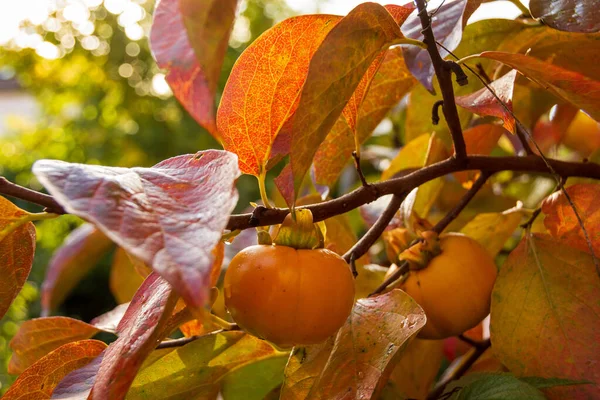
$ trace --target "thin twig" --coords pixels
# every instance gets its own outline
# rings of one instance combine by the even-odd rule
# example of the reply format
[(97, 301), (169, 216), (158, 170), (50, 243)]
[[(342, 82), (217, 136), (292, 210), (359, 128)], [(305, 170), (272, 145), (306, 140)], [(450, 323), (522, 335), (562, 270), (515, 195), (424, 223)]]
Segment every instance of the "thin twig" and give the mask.
[(457, 217), (473, 198), (483, 186), (491, 175), (490, 173), (486, 172), (482, 172), (478, 178), (473, 184), (471, 188), (467, 191), (453, 209), (446, 214), (432, 229), (435, 232), (439, 234)]
[(211, 335), (221, 333), (227, 331), (224, 329), (220, 329), (203, 335), (197, 335), (175, 339), (167, 340), (161, 342), (157, 345), (156, 349), (163, 349), (170, 348), (181, 347), (198, 339)]
[(375, 223), (359, 241), (342, 257), (349, 263), (351, 259), (356, 260), (366, 253), (369, 249), (381, 235), (400, 207), (407, 193), (406, 192), (400, 195), (393, 195), (388, 205)]
[(60, 204), (51, 196), (21, 186), (8, 181), (5, 177), (0, 177), (0, 194), (23, 200), (33, 204), (39, 205), (45, 207), (45, 212), (56, 214), (65, 214), (66, 212)]
[(466, 146), (463, 135), (454, 95), (451, 72), (450, 68), (442, 58), (438, 50), (431, 24), (431, 18), (427, 12), (425, 0), (416, 0), (418, 12), (422, 27), (422, 33), (424, 37), (424, 42), (427, 46), (427, 50), (431, 59), (437, 78), (444, 102), (443, 107), (443, 111), (454, 143), (455, 157), (460, 160), (462, 160), (467, 157)]
[[(489, 78), (486, 74), (487, 81), (477, 72), (464, 62), (463, 64), (466, 68), (481, 81), (484, 86), (496, 99), (506, 112), (510, 114), (515, 121), (516, 128), (515, 132), (521, 143), (527, 155), (533, 155), (534, 153), (528, 143), (527, 136), (532, 137), (513, 112), (500, 98), (491, 87)], [(443, 48), (446, 51), (453, 57), (459, 61), (459, 58), (442, 44), (436, 41), (436, 44)], [(483, 71), (484, 71), (480, 64), (477, 65)], [(541, 152), (541, 150), (537, 149)]]
[(369, 294), (369, 297), (382, 293), (388, 286), (397, 280), (403, 275), (409, 271), (409, 266), (407, 261), (403, 261), (398, 267), (396, 271), (385, 279), (373, 292)]
[(360, 157), (356, 151), (353, 151), (352, 154), (353, 160), (354, 158), (355, 168), (356, 170), (360, 180), (363, 187), (369, 187), (370, 185), (366, 180), (366, 179), (363, 173), (360, 163)]
[(459, 340), (460, 340), (472, 346), (477, 348), (481, 347), (485, 347), (487, 346), (486, 341), (480, 341), (474, 340), (468, 337), (463, 334), (459, 335), (458, 336)]
[(443, 393), (448, 383), (459, 378), (467, 372), (471, 367), (491, 345), (490, 339), (481, 342), (479, 346), (475, 347), (468, 353), (464, 357), (460, 365), (448, 376), (443, 380), (437, 383), (433, 390), (428, 394), (427, 399), (432, 400), (438, 399)]
[[(549, 159), (545, 155), (531, 134), (516, 116), (475, 71), (467, 65), (463, 64), (475, 75), (478, 77), (488, 90), (492, 93), (502, 106), (514, 119), (517, 127), (516, 131), (521, 141), (524, 148), (528, 155), (534, 154), (527, 142), (531, 141), (535, 147), (539, 155), (556, 181), (557, 185), (564, 194), (577, 219), (578, 223), (581, 228), (589, 250), (593, 260), (597, 274), (600, 278), (600, 261), (597, 257), (594, 250), (593, 245), (582, 218), (575, 204), (564, 187), (563, 176), (556, 172)], [(436, 42), (439, 45), (445, 49), (450, 54), (457, 59), (459, 58), (441, 44)]]

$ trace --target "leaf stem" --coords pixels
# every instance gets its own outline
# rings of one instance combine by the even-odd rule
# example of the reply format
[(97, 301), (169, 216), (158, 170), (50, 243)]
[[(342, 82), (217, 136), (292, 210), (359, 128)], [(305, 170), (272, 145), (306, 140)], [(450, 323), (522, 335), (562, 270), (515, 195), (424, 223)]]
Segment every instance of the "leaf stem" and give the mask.
[(427, 45), (422, 41), (405, 37), (393, 41), (391, 46), (396, 45), (413, 45), (419, 47), (423, 49), (427, 49)]
[(49, 213), (45, 212), (39, 213), (28, 213), (27, 213), (15, 218), (13, 222), (9, 224), (3, 229), (0, 232), (0, 242), (5, 239), (8, 235), (20, 227), (28, 222), (51, 219), (55, 218), (59, 216), (59, 214)]
[(522, 13), (522, 14), (527, 16), (531, 14), (530, 13), (529, 9), (522, 4), (519, 0), (507, 0), (509, 1), (515, 5)]
[(36, 204), (45, 207), (47, 212), (58, 214), (64, 214), (66, 213), (62, 206), (51, 196), (18, 185), (9, 181), (5, 177), (0, 177), (0, 194), (23, 200), (33, 204)]
[(261, 199), (263, 203), (266, 208), (271, 209), (273, 208), (269, 201), (266, 190), (266, 172), (264, 169), (257, 178), (258, 180), (259, 188)]

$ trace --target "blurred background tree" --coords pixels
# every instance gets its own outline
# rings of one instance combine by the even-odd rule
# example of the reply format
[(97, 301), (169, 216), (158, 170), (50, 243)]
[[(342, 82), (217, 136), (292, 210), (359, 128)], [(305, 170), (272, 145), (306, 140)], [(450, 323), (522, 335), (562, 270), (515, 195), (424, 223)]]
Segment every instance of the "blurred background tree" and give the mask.
[[(57, 0), (46, 1), (28, 0), (16, 3), (5, 3), (0, 8), (13, 8), (0, 21), (0, 87), (12, 89), (1, 100), (12, 109), (22, 107), (13, 94), (31, 93), (34, 100), (35, 118), (8, 118), (0, 135), (0, 174), (20, 185), (42, 189), (31, 173), (31, 166), (38, 159), (49, 158), (81, 163), (128, 167), (135, 166), (150, 166), (166, 158), (209, 148), (220, 148), (219, 144), (192, 119), (172, 96), (164, 75), (156, 65), (149, 50), (148, 39), (154, 2), (143, 0)], [(76, 217), (67, 216), (38, 224), (38, 247), (30, 280), (8, 313), (0, 322), (0, 393), (4, 392), (13, 379), (5, 372), (10, 354), (8, 343), (17, 330), (19, 321), (40, 315), (38, 290), (51, 255), (72, 229), (82, 222)], [(222, 71), (221, 90), (237, 57), (249, 43), (269, 27), (293, 13), (283, 0), (248, 0), (242, 2)], [(115, 301), (108, 290), (110, 256), (106, 256), (95, 270), (77, 286), (64, 303), (59, 313), (87, 321), (115, 306)], [(259, 198), (257, 186), (252, 177), (242, 177), (238, 183), (242, 205)], [(15, 12), (19, 6), (24, 17), (14, 20)], [(32, 210), (32, 205), (17, 203), (21, 207)]]

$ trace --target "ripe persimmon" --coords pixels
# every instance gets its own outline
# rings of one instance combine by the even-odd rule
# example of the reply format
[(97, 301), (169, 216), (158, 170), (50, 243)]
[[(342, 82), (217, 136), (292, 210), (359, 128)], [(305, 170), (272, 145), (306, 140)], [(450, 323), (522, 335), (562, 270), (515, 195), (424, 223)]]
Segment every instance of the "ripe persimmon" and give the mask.
[(246, 331), (256, 336), (267, 340), (281, 347), (321, 343), (336, 332), (344, 323), (351, 311), (354, 300), (354, 283), (351, 271), (347, 263), (337, 254), (326, 249), (298, 249), (281, 245), (256, 245), (244, 249), (232, 259), (224, 278), (224, 291), (225, 303), (235, 322)]
[(419, 332), (418, 337), (428, 339), (441, 339), (460, 334), (474, 327), (489, 314), (492, 289), (497, 275), (497, 271), (493, 258), (477, 241), (464, 235), (456, 233), (450, 233), (439, 236), (439, 253), (429, 260), (424, 268), (411, 270), (407, 279), (402, 283), (398, 287), (410, 295), (424, 310), (427, 316), (426, 326)]

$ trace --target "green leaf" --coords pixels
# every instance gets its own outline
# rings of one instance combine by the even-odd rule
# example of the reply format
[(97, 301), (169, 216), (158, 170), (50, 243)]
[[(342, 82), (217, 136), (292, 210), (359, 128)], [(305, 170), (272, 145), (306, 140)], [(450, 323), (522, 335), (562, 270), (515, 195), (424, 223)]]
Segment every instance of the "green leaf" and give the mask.
[(263, 359), (268, 359), (281, 354), (266, 342), (239, 331), (233, 331), (207, 335), (169, 353), (145, 368), (137, 375), (128, 393), (127, 400), (164, 398), (188, 400), (192, 398), (207, 398), (219, 391), (219, 381), (230, 372), (249, 363), (256, 362)]
[(288, 359), (288, 353), (278, 355), (249, 364), (236, 370), (225, 376), (222, 383), (221, 392), (224, 400), (260, 400), (264, 399), (266, 395), (281, 384), (283, 380), (283, 372)]
[(566, 386), (586, 384), (593, 383), (586, 380), (576, 380), (557, 378), (528, 377), (523, 377), (519, 379), (526, 383), (539, 389), (543, 389), (548, 388), (559, 386)]
[(456, 400), (541, 400), (547, 399), (543, 393), (533, 386), (520, 380), (513, 375), (505, 374), (471, 374), (449, 384), (444, 393), (453, 393), (449, 399)]

